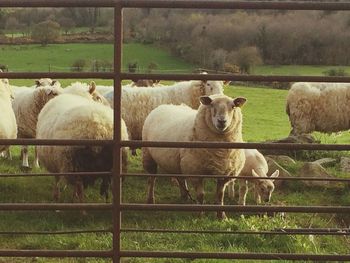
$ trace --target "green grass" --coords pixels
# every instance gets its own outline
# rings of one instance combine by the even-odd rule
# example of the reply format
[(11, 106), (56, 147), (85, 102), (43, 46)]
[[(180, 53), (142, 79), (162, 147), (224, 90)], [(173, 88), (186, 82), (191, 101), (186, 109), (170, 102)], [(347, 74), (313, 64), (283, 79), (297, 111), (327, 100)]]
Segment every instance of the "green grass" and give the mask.
[(350, 74), (350, 67), (348, 66), (333, 66), (313, 65), (263, 65), (259, 66), (256, 66), (253, 70), (252, 74), (263, 75), (289, 75), (304, 76), (308, 75), (313, 76), (323, 76), (325, 71), (327, 71), (330, 69), (344, 69), (347, 74)]
[[(335, 254), (348, 253), (350, 246), (345, 237), (309, 236), (268, 236), (209, 234), (160, 234), (124, 232), (121, 237), (123, 249), (148, 250), (242, 252), (329, 253)], [(320, 227), (318, 228), (344, 227), (343, 219), (348, 221), (347, 217), (327, 215), (307, 214), (287, 214), (283, 217), (262, 217), (251, 215), (242, 216), (234, 213), (229, 214), (229, 220), (221, 222), (216, 219), (214, 213), (205, 213), (204, 217), (199, 218), (197, 213), (173, 212), (124, 212), (122, 222), (124, 228), (165, 228), (177, 230), (252, 230), (271, 230), (278, 228)], [(280, 138), (288, 135), (289, 131), (288, 119), (284, 111), (285, 91), (254, 87), (229, 86), (225, 88), (225, 93), (231, 96), (244, 96), (249, 100), (243, 109), (244, 121), (244, 140), (249, 141), (261, 141)], [(112, 213), (89, 211), (85, 217), (79, 211), (43, 212), (5, 212), (0, 213), (0, 231), (49, 231), (91, 229), (110, 229), (112, 225)], [(44, 236), (40, 235), (0, 235), (1, 249), (110, 249), (112, 245), (112, 235), (107, 233), (91, 233), (89, 234), (59, 235)], [(328, 188), (306, 187), (300, 183), (289, 183), (287, 187), (276, 189), (272, 204), (295, 205), (348, 205), (350, 196), (347, 189), (343, 184)], [(2, 178), (0, 185), (0, 199), (2, 203), (15, 202), (52, 202), (52, 190), (53, 178), (38, 178), (29, 176), (22, 178)], [(128, 177), (123, 183), (123, 202), (144, 203), (146, 196), (146, 178)], [(168, 179), (159, 179), (156, 185), (156, 203), (184, 203), (179, 197), (178, 188), (173, 186)], [(14, 157), (13, 161), (1, 160), (0, 173), (18, 173), (20, 164), (18, 147), (13, 148)], [(98, 193), (98, 185), (86, 190), (86, 202), (104, 202)], [(138, 156), (130, 158), (130, 172), (142, 172), (140, 151)], [(213, 203), (215, 184), (209, 179), (206, 185), (206, 203)], [(81, 261), (77, 259), (62, 259), (58, 261), (47, 259), (35, 259), (39, 262), (109, 262), (102, 260)], [(67, 187), (63, 193), (62, 202), (71, 202), (71, 188)], [(228, 260), (203, 260), (194, 260), (194, 262), (232, 262)], [(150, 262), (149, 259), (129, 259), (124, 262)], [(151, 262), (188, 262), (185, 260), (155, 260)], [(5, 262), (31, 262), (31, 259), (17, 261), (13, 259)], [(328, 171), (338, 172), (339, 167), (331, 166)], [(226, 198), (225, 204), (237, 204)], [(248, 197), (248, 202), (252, 203), (251, 193)], [(298, 170), (298, 164), (291, 172)], [(344, 134), (345, 138), (349, 139), (349, 134)], [(332, 137), (336, 142), (340, 137)], [(350, 176), (343, 173), (341, 176)]]
[[(7, 65), (10, 71), (18, 72), (22, 71), (39, 72), (55, 71), (60, 72), (69, 72), (74, 61), (78, 59), (85, 59), (88, 64), (84, 70), (90, 71), (91, 67), (91, 61), (98, 59), (113, 62), (113, 44), (78, 44), (53, 44), (45, 47), (38, 45), (0, 45), (1, 53), (1, 63)], [(136, 61), (138, 63), (140, 71), (146, 70), (150, 62), (156, 62), (160, 71), (190, 71), (194, 68), (193, 65), (187, 63), (170, 55), (170, 54), (159, 48), (155, 48), (151, 46), (138, 44), (125, 44), (123, 47), (123, 69), (127, 70), (128, 63)]]

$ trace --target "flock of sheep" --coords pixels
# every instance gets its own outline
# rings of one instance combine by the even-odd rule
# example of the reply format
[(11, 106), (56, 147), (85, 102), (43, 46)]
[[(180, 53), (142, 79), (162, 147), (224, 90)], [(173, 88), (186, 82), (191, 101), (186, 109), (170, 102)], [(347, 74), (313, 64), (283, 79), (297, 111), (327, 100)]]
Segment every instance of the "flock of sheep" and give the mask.
[[(122, 87), (122, 113), (121, 130), (122, 140), (187, 141), (242, 142), (242, 115), (241, 108), (247, 100), (242, 97), (231, 98), (223, 94), (224, 83), (220, 81), (185, 81), (166, 86), (147, 81), (135, 83)], [(34, 87), (13, 87), (6, 78), (0, 81), (0, 139), (26, 138), (49, 139), (90, 139), (101, 140), (113, 138), (113, 87), (105, 86), (96, 86), (94, 82), (88, 84), (77, 82), (63, 89), (59, 82), (48, 79), (37, 80)], [(173, 174), (177, 180), (182, 198), (187, 198), (189, 192), (186, 179), (175, 174), (208, 175), (219, 175), (228, 177), (217, 179), (216, 204), (223, 205), (225, 188), (229, 185), (229, 195), (233, 196), (234, 181), (232, 177), (241, 176), (252, 176), (261, 178), (253, 181), (256, 203), (269, 202), (274, 188), (273, 179), (279, 175), (278, 169), (272, 173), (271, 178), (267, 177), (268, 167), (264, 156), (256, 150), (230, 149), (193, 149), (175, 148), (169, 149), (144, 147), (142, 151), (142, 160), (145, 171), (149, 173), (157, 173), (158, 166), (166, 173)], [(287, 112), (291, 122), (293, 134), (308, 133), (313, 131), (332, 132), (350, 129), (350, 88), (349, 84), (294, 83), (287, 96)], [(113, 152), (112, 146), (37, 146), (35, 152), (34, 166), (38, 167), (39, 163), (52, 173), (77, 172), (99, 172), (112, 170)], [(107, 198), (111, 177), (92, 176), (65, 176), (66, 182), (73, 186), (73, 198), (83, 202), (84, 189), (101, 178), (100, 193)], [(194, 186), (197, 202), (203, 205), (204, 197), (203, 178), (196, 177), (187, 179)], [(247, 192), (247, 180), (239, 179), (239, 204), (245, 205)], [(154, 203), (155, 176), (148, 179), (148, 203)], [(21, 147), (22, 167), (29, 167), (27, 147)], [(57, 175), (53, 193), (55, 201), (59, 200), (59, 183), (61, 179)], [(127, 170), (127, 149), (122, 149), (123, 171)], [(0, 146), (3, 156), (12, 158), (8, 147)], [(224, 211), (217, 211), (218, 218), (225, 218)], [(145, 85), (152, 87), (137, 87)]]

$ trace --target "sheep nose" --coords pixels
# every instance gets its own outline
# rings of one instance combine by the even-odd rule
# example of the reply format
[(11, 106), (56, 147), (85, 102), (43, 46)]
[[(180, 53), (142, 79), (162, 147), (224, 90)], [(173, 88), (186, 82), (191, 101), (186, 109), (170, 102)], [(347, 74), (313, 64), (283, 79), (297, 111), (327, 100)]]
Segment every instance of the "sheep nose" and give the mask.
[(221, 127), (225, 127), (226, 123), (226, 120), (224, 120), (218, 119), (218, 125)]

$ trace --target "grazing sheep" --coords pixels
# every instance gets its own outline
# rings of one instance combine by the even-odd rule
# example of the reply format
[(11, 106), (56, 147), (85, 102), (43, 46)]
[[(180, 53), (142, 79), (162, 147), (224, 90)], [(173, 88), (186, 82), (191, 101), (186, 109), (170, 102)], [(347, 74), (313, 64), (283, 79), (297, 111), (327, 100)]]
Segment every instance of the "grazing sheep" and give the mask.
[[(198, 110), (194, 110), (187, 106), (183, 105), (162, 105), (153, 110), (146, 119), (143, 129), (142, 135), (142, 139), (146, 141), (176, 141), (174, 142), (186, 141), (242, 142), (242, 116), (240, 107), (246, 102), (246, 98), (231, 98), (224, 95), (215, 95), (213, 96), (204, 96), (200, 97), (201, 105)], [(149, 148), (147, 147), (143, 149), (143, 167), (149, 173), (156, 173), (159, 165), (166, 173), (181, 174), (194, 174), (223, 175), (227, 176), (227, 179), (217, 179), (216, 203), (223, 205), (225, 185), (231, 180), (231, 176), (237, 176), (243, 167), (245, 158), (243, 149), (193, 149), (175, 148), (171, 149), (155, 148)], [(204, 201), (204, 193), (203, 178), (190, 179), (195, 188), (197, 195), (197, 201), (202, 205)], [(154, 203), (154, 192), (155, 176), (148, 179), (148, 203)], [(188, 192), (185, 181), (178, 178), (180, 186), (181, 193), (183, 197), (187, 196)], [(217, 211), (218, 218), (225, 218), (225, 213), (222, 211)]]
[[(11, 101), (12, 93), (10, 88), (8, 84), (7, 86), (3, 81), (0, 81), (0, 110), (1, 114), (0, 123), (0, 139), (15, 139), (17, 136), (17, 127), (15, 115), (12, 108), (11, 103)], [(11, 159), (11, 156), (9, 151), (8, 150), (8, 146), (1, 146), (0, 144), (0, 152), (5, 151), (5, 152), (8, 156), (7, 157)]]
[(296, 135), (316, 131), (328, 133), (342, 131), (350, 129), (350, 84), (346, 83), (313, 83), (302, 82), (298, 83), (294, 83), (288, 93), (287, 98), (286, 112), (289, 116), (292, 128), (291, 134)]
[[(145, 120), (149, 113), (158, 106), (164, 104), (174, 104), (178, 105), (183, 103), (186, 104), (192, 108), (197, 109), (200, 103), (199, 98), (200, 96), (216, 94), (223, 94), (223, 82), (219, 81), (187, 81), (176, 83), (170, 86), (162, 86), (151, 88), (141, 87), (137, 88), (123, 87), (121, 100), (122, 106), (122, 118), (124, 119), (128, 129), (130, 139), (135, 140), (141, 140), (142, 134), (142, 128)], [(104, 96), (110, 101), (113, 108), (113, 93), (109, 93)]]
[[(37, 139), (84, 139), (105, 140), (113, 138), (113, 109), (102, 104), (101, 100), (97, 102), (91, 93), (87, 92), (84, 94), (63, 94), (51, 100), (47, 103), (39, 114), (37, 126)], [(43, 166), (50, 172), (56, 173), (73, 172), (94, 172), (111, 171), (113, 164), (113, 149), (111, 145), (104, 146), (42, 146), (38, 147), (38, 153)], [(70, 184), (74, 186), (73, 197), (74, 201), (76, 197), (81, 203), (83, 200), (83, 189), (92, 184), (102, 176), (66, 176), (66, 181)], [(110, 183), (110, 177), (103, 176), (101, 186), (100, 193), (107, 198), (108, 190)], [(54, 198), (56, 202), (59, 198), (59, 178), (57, 175), (54, 190)], [(126, 171), (127, 159), (127, 152), (124, 148), (122, 152), (123, 168)], [(122, 139), (127, 140), (127, 130), (124, 122), (122, 120)]]
[[(255, 149), (244, 149), (245, 157), (245, 162), (244, 166), (239, 175), (240, 176), (252, 176), (262, 178), (266, 178), (268, 171), (268, 165), (264, 157), (260, 152)], [(254, 179), (256, 180), (251, 180), (254, 186), (254, 192), (256, 204), (261, 204), (261, 199), (265, 202), (269, 202), (271, 198), (272, 193), (274, 190), (274, 185), (273, 180), (265, 179)], [(242, 205), (246, 205), (246, 198), (248, 190), (248, 179), (238, 179), (239, 185), (239, 199), (238, 204)], [(228, 186), (229, 195), (233, 200), (234, 196), (234, 181), (231, 181)], [(269, 177), (274, 178), (279, 177), (279, 170), (277, 170)]]
[[(20, 92), (18, 92), (13, 101), (12, 106), (15, 113), (18, 129), (18, 138), (35, 138), (36, 134), (36, 127), (38, 116), (41, 110), (48, 101), (63, 92), (62, 88), (57, 83), (53, 85), (49, 83), (49, 85), (44, 86), (40, 86), (36, 88), (31, 88), (25, 89)], [(22, 167), (29, 168), (28, 157), (28, 146), (22, 146), (21, 151), (22, 163)], [(37, 153), (35, 148), (35, 153), (34, 166), (39, 168), (39, 163)], [(40, 85), (46, 85), (42, 81)]]

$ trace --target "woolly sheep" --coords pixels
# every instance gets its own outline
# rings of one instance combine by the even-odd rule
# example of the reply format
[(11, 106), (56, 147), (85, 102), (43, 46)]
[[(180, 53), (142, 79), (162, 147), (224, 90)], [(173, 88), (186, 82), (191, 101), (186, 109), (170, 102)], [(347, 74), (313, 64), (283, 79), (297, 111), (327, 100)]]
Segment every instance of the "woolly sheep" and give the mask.
[[(62, 88), (57, 83), (53, 85), (48, 82), (42, 82), (40, 85), (50, 84), (45, 86), (40, 86), (37, 88), (31, 88), (25, 89), (20, 92), (18, 92), (13, 101), (12, 106), (15, 114), (18, 127), (18, 138), (35, 138), (36, 134), (36, 127), (38, 116), (41, 110), (44, 106), (49, 100), (63, 92)], [(22, 167), (29, 168), (28, 157), (28, 146), (23, 146), (21, 150), (22, 163)], [(35, 148), (35, 153), (34, 166), (39, 168), (39, 163), (36, 150)]]
[[(37, 126), (37, 139), (86, 139), (105, 140), (113, 138), (113, 110), (99, 102), (94, 101), (93, 96), (79, 96), (83, 94), (63, 94), (51, 100), (47, 103), (39, 114)], [(113, 161), (113, 150), (110, 144), (105, 146), (42, 146), (38, 147), (38, 153), (41, 161), (48, 171), (53, 173), (76, 172), (97, 172), (108, 171), (112, 169)], [(83, 200), (83, 189), (92, 183), (101, 176), (65, 176), (67, 182), (74, 186), (73, 199), (77, 198), (81, 203)], [(110, 182), (110, 177), (102, 177), (100, 193), (107, 198), (108, 189)], [(56, 177), (56, 183), (54, 189), (54, 200), (59, 200), (59, 177)], [(128, 139), (125, 123), (122, 121), (121, 131), (123, 141)], [(123, 148), (123, 169), (126, 170), (127, 160), (127, 151)]]
[[(268, 165), (264, 157), (258, 150), (254, 149), (244, 149), (245, 159), (246, 157), (244, 166), (239, 175), (240, 176), (252, 176), (262, 178), (266, 178), (268, 171)], [(269, 202), (271, 198), (272, 193), (274, 190), (274, 185), (273, 180), (265, 179), (254, 179), (256, 180), (251, 180), (254, 186), (254, 193), (256, 205), (261, 203), (261, 199), (265, 202)], [(239, 199), (238, 204), (242, 205), (246, 205), (246, 198), (248, 190), (248, 179), (238, 179), (239, 185)], [(228, 186), (229, 195), (232, 199), (234, 196), (234, 181), (231, 181)], [(274, 178), (279, 177), (279, 170), (277, 170), (269, 177)]]
[[(178, 105), (183, 103), (195, 109), (199, 108), (199, 96), (218, 94), (223, 94), (223, 81), (186, 81), (176, 83), (170, 86), (160, 86), (152, 88), (141, 87), (137, 88), (123, 87), (121, 100), (122, 106), (122, 118), (124, 119), (128, 129), (130, 139), (135, 140), (141, 140), (142, 136), (142, 128), (145, 120), (149, 113), (158, 106), (164, 104), (174, 104)], [(113, 93), (107, 93), (105, 96), (113, 107)]]
[(49, 78), (40, 78), (42, 79), (35, 80), (35, 85), (31, 86), (32, 87), (22, 86), (17, 86), (11, 85), (12, 92), (13, 92), (15, 98), (19, 93), (20, 93), (24, 91), (32, 90), (35, 88), (40, 87), (51, 86), (59, 88), (61, 85), (57, 80), (53, 80)]
[[(197, 111), (185, 105), (162, 105), (153, 110), (146, 119), (143, 129), (142, 135), (142, 139), (146, 141), (152, 140), (157, 141), (205, 141), (228, 142), (242, 142), (242, 116), (240, 107), (242, 107), (246, 100), (245, 98), (231, 98), (224, 95), (216, 95), (214, 96), (202, 96), (200, 100), (202, 104)], [(228, 179), (217, 179), (216, 203), (223, 205), (224, 197), (224, 190), (227, 183), (231, 180), (230, 176), (237, 176), (243, 167), (245, 158), (243, 149), (175, 149), (149, 148), (147, 147), (143, 149), (143, 167), (149, 173), (157, 173), (157, 166), (161, 167), (165, 172), (175, 174), (193, 174), (226, 175)], [(197, 196), (197, 201), (202, 205), (204, 201), (204, 195), (203, 178), (195, 179), (192, 178), (191, 181), (195, 188)], [(155, 176), (148, 179), (148, 203), (154, 203), (154, 192)], [(186, 197), (188, 193), (185, 181), (178, 178), (182, 197)], [(222, 210), (217, 212), (218, 218), (225, 218), (225, 214)]]
[(289, 116), (292, 128), (291, 134), (296, 135), (304, 133), (310, 133), (314, 131), (324, 132), (328, 133), (341, 131), (350, 129), (350, 83), (313, 83), (301, 82), (299, 83), (294, 83), (288, 93), (287, 98), (286, 111)]
[[(16, 139), (17, 135), (17, 127), (16, 120), (11, 104), (11, 99), (12, 93), (10, 88), (8, 84), (7, 86), (3, 81), (0, 81), (0, 110), (1, 114), (0, 123), (0, 139)], [(5, 151), (8, 153), (8, 146), (1, 146), (0, 144), (0, 152)], [(7, 157), (11, 158), (11, 156)]]

